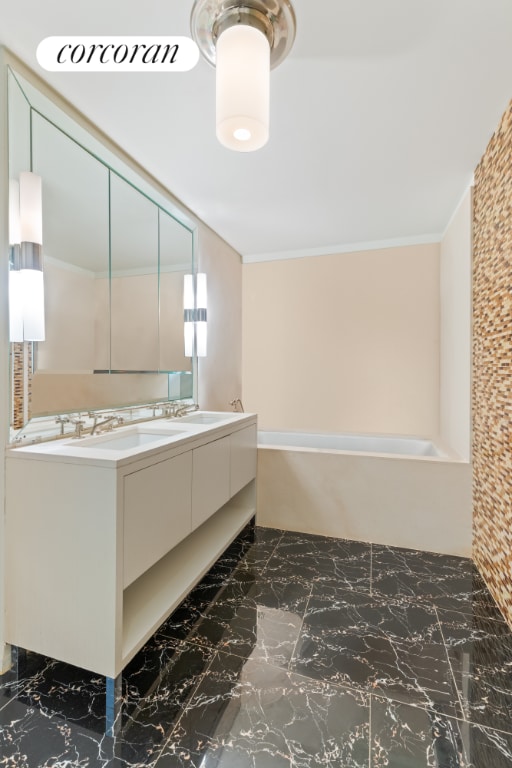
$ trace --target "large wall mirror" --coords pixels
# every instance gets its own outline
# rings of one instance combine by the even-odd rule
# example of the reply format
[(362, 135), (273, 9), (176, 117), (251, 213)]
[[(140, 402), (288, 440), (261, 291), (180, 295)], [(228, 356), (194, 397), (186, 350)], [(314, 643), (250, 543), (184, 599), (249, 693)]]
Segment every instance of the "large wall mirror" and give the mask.
[(184, 356), (183, 333), (183, 278), (194, 271), (195, 226), (164, 195), (18, 73), (8, 70), (9, 180), (16, 180), (23, 171), (30, 170), (42, 178), (43, 264), (45, 299), (45, 341), (10, 343), (13, 399), (12, 418), (13, 434), (44, 416), (49, 418), (69, 412), (119, 407), (193, 397), (195, 360)]

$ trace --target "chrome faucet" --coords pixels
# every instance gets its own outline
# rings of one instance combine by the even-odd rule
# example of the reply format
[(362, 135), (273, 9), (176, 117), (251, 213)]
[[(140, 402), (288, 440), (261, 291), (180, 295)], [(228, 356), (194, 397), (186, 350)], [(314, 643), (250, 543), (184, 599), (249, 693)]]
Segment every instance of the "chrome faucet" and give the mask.
[(67, 416), (62, 416), (58, 415), (55, 420), (55, 423), (60, 425), (60, 435), (64, 435), (64, 426), (65, 424), (70, 422), (70, 418)]
[(181, 404), (177, 404), (174, 413), (174, 417), (180, 417), (199, 409), (199, 405), (194, 403), (188, 404), (183, 403)]
[(163, 415), (168, 419), (174, 417), (177, 415), (178, 406), (174, 403), (167, 403), (162, 407)]
[(108, 430), (112, 430), (115, 422), (119, 425), (123, 423), (122, 417), (115, 415), (111, 415), (107, 417), (102, 421), (98, 422), (97, 420), (98, 416), (93, 414), (94, 422), (90, 434), (93, 435), (97, 429), (108, 426)]
[(244, 412), (244, 408), (242, 402), (240, 398), (235, 398), (229, 403), (233, 408), (235, 412)]
[(80, 413), (77, 418), (70, 421), (75, 427), (75, 431), (73, 437), (79, 439), (83, 437), (82, 433), (84, 428), (85, 422), (81, 418)]

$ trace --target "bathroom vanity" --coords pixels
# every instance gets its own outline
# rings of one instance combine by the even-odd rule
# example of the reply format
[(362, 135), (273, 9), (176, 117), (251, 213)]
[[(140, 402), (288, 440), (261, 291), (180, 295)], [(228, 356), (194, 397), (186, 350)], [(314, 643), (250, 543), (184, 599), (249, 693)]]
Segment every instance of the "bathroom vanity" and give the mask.
[(68, 438), (8, 450), (6, 493), (6, 555), (7, 559), (6, 640), (13, 645), (47, 655), (114, 679), (255, 514), (256, 438), (256, 416), (249, 414), (196, 412), (177, 419), (160, 419), (78, 439)]

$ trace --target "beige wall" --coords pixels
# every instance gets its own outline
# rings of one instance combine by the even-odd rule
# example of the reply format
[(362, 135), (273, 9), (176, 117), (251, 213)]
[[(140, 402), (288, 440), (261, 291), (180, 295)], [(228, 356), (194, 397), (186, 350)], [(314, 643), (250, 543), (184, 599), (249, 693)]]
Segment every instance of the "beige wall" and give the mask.
[(440, 394), (440, 430), (442, 441), (467, 462), (470, 458), (470, 438), (471, 418), (470, 414), (471, 372), (471, 218), (472, 212), (471, 189), (469, 189), (460, 204), (448, 227), (441, 244), (441, 268), (440, 273), (441, 311)]
[(439, 427), (439, 245), (433, 244), (281, 261), (245, 264), (243, 268), (243, 397), (246, 410), (258, 412), (260, 428), (336, 432), (386, 433), (437, 436)]
[(208, 349), (206, 358), (199, 358), (198, 367), (198, 400), (201, 408), (213, 410), (230, 410), (229, 401), (241, 396), (242, 386), (241, 358), (242, 354), (242, 267), (240, 255), (211, 230), (201, 224), (198, 231), (198, 270), (207, 274), (208, 297)]
[(168, 393), (168, 377), (164, 374), (139, 374), (133, 373), (119, 374), (67, 373), (35, 372), (32, 382), (32, 413), (39, 416), (70, 411), (82, 411), (134, 404), (167, 399)]
[(44, 267), (45, 302), (45, 324), (46, 340), (37, 344), (37, 369), (56, 371), (75, 371), (92, 372), (94, 367), (95, 333), (94, 320), (95, 298), (95, 285), (94, 274), (83, 270), (67, 269), (57, 262), (46, 259)]

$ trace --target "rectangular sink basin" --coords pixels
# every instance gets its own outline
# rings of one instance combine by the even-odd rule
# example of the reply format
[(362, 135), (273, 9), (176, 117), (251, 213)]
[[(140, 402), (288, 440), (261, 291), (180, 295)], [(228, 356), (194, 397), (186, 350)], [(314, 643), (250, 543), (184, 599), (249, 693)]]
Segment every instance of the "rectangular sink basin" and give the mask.
[(159, 433), (151, 432), (137, 431), (100, 438), (78, 444), (81, 447), (104, 450), (127, 450), (148, 445), (153, 442), (161, 441), (168, 437), (180, 434), (184, 434), (183, 430), (167, 430)]
[(230, 417), (232, 413), (197, 413), (182, 417), (181, 416), (180, 421), (189, 423), (202, 424), (213, 424), (224, 420)]

